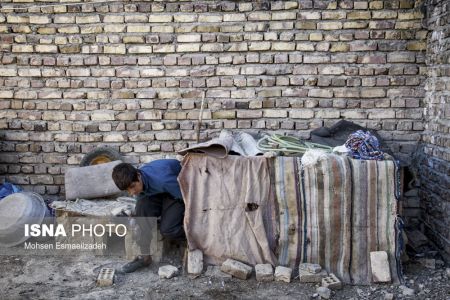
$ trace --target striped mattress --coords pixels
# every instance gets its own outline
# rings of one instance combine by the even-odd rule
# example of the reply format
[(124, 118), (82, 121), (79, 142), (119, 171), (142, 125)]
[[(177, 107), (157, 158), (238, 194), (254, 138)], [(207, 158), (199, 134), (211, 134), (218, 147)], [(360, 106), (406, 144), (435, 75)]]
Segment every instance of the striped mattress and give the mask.
[(271, 160), (271, 183), (274, 187), (270, 203), (266, 208), (264, 221), (269, 242), (280, 264), (294, 268), (301, 262), (319, 263), (329, 272), (333, 272), (346, 283), (355, 284), (367, 284), (371, 282), (370, 251), (386, 251), (389, 258), (393, 282), (399, 282), (401, 278), (401, 266), (399, 262), (400, 231), (401, 221), (397, 216), (397, 201), (395, 196), (396, 180), (396, 167), (393, 161), (389, 160), (380, 161), (360, 160), (334, 155), (328, 155), (314, 165), (302, 168), (300, 157), (279, 157)]

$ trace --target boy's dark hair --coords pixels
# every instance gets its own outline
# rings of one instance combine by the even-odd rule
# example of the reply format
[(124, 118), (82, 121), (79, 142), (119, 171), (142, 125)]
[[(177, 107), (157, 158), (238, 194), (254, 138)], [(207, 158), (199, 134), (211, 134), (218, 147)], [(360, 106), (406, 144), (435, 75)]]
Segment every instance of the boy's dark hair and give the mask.
[(138, 181), (138, 170), (130, 164), (128, 163), (120, 163), (113, 168), (112, 177), (112, 178), (116, 185), (120, 190), (125, 190), (134, 182)]

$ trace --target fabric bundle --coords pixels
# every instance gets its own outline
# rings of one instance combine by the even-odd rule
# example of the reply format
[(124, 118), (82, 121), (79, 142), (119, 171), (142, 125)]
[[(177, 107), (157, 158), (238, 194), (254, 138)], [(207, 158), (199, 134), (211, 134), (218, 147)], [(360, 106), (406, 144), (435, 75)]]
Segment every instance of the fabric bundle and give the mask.
[(325, 158), (327, 157), (327, 153), (324, 151), (320, 149), (313, 149), (315, 150), (310, 150), (306, 151), (304, 155), (301, 158), (301, 162), (303, 167), (310, 166), (316, 164), (320, 159)]
[(356, 159), (373, 160), (383, 160), (384, 156), (383, 150), (381, 151), (379, 142), (377, 138), (372, 134), (368, 131), (359, 130), (354, 133), (350, 134), (348, 139), (345, 144), (345, 145), (350, 151), (351, 156)]

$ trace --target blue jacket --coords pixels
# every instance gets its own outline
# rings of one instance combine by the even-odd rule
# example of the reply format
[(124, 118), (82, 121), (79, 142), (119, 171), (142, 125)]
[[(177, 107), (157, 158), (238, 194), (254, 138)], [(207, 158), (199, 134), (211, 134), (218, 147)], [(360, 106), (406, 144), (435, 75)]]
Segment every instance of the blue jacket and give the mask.
[(148, 196), (151, 196), (162, 193), (168, 193), (172, 195), (175, 199), (182, 199), (182, 195), (177, 179), (177, 177), (181, 170), (181, 165), (179, 161), (174, 159), (162, 159), (153, 161), (140, 167), (138, 171), (140, 172), (143, 183), (143, 191), (142, 193)]

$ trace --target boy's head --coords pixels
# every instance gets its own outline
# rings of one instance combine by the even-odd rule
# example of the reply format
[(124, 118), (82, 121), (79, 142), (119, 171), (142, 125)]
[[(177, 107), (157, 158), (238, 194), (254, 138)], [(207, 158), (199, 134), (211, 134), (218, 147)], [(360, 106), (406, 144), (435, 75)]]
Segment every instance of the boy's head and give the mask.
[(143, 191), (143, 183), (140, 174), (137, 169), (130, 164), (126, 163), (121, 163), (113, 167), (112, 178), (118, 188), (123, 191), (125, 190), (131, 195), (137, 195)]

